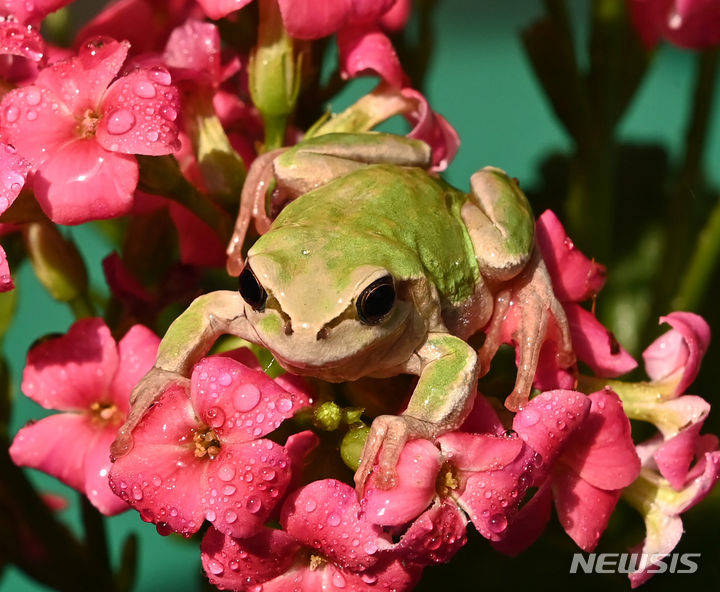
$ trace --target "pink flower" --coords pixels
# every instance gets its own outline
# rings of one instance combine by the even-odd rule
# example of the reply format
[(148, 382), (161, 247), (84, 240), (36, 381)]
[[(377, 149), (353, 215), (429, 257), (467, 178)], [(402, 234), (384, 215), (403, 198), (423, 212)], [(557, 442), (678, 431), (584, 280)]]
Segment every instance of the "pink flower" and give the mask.
[(378, 527), (364, 519), (354, 490), (348, 485), (331, 478), (311, 483), (294, 492), (285, 502), (281, 516), (283, 530), (263, 529), (253, 538), (239, 539), (226, 536), (212, 528), (203, 539), (201, 557), (204, 568), (212, 584), (233, 590), (243, 590), (261, 586), (264, 592), (283, 592), (290, 589), (306, 592), (341, 589), (358, 591), (389, 590), (409, 590), (418, 580), (422, 567), (401, 560), (389, 536)]
[[(438, 438), (439, 450), (427, 440), (415, 440), (408, 443), (402, 453), (397, 467), (398, 486), (389, 490), (376, 489), (372, 474), (362, 503), (369, 521), (382, 525), (397, 526), (409, 523), (417, 517), (440, 533), (434, 545), (435, 559), (448, 560), (464, 542), (460, 536), (464, 523), (461, 515), (466, 513), (480, 534), (498, 544), (517, 532), (515, 521), (524, 516), (524, 509), (518, 514), (520, 504), (529, 488), (543, 483), (554, 467), (559, 454), (567, 448), (569, 440), (585, 422), (591, 403), (582, 393), (557, 390), (534, 397), (514, 418), (512, 432), (505, 432), (497, 417), (482, 396), (478, 396), (478, 412), (469, 420), (493, 418), (485, 425), (491, 429), (486, 433), (452, 432)], [(416, 561), (428, 560), (427, 555), (420, 554), (411, 541), (417, 540), (413, 524), (398, 545), (413, 551)], [(532, 542), (544, 526), (544, 522), (534, 531), (523, 529), (525, 539), (509, 542), (506, 546), (512, 548)], [(471, 423), (466, 422), (462, 429), (471, 429)], [(439, 503), (447, 505), (441, 511)]]
[[(319, 2), (312, 0), (279, 0), (279, 5), (285, 27), (290, 36), (299, 39), (317, 39), (337, 33), (341, 70), (344, 77), (354, 77), (368, 71), (375, 72), (394, 87), (403, 87), (405, 75), (391, 42), (382, 29), (383, 25), (396, 31), (407, 19), (409, 8), (405, 0), (400, 1), (397, 11), (390, 11), (396, 5), (396, 0), (343, 0), (332, 2)], [(252, 0), (197, 0), (210, 18), (219, 19), (247, 5)]]
[[(75, 38), (78, 43), (97, 36), (107, 36), (117, 39), (126, 39), (130, 44), (132, 53), (136, 54), (161, 51), (172, 29), (179, 25), (188, 17), (200, 12), (193, 0), (116, 0), (110, 3), (78, 32)], [(138, 26), (138, 23), (151, 23), (151, 26)]]
[(654, 456), (657, 468), (673, 487), (680, 490), (684, 485), (688, 468), (696, 454), (697, 444), (701, 428), (710, 410), (710, 404), (699, 396), (683, 394), (698, 373), (701, 361), (709, 345), (710, 331), (706, 322), (696, 314), (684, 312), (673, 312), (659, 320), (669, 323), (673, 328), (653, 342), (643, 353), (647, 373), (652, 380), (648, 383), (637, 383), (629, 385), (619, 382), (613, 386), (621, 396), (626, 413), (631, 418), (653, 423), (659, 429), (658, 444)]
[[(569, 321), (573, 346), (577, 358), (585, 363), (599, 376), (618, 376), (636, 368), (636, 362), (592, 313), (578, 304), (595, 297), (605, 282), (605, 268), (581, 253), (566, 234), (562, 225), (554, 213), (548, 209), (538, 219), (536, 225), (536, 240), (552, 281), (554, 292), (561, 303)], [(535, 385), (542, 390), (564, 386), (568, 387), (574, 385), (574, 376), (568, 371), (558, 367), (555, 354), (555, 346), (552, 340), (545, 344), (541, 353)]]
[(85, 494), (93, 505), (108, 516), (126, 510), (127, 505), (113, 494), (107, 482), (110, 466), (109, 447), (128, 412), (130, 393), (135, 384), (150, 368), (155, 360), (159, 339), (147, 328), (136, 324), (116, 345), (108, 328), (101, 319), (84, 319), (75, 323), (66, 335), (41, 343), (30, 350), (23, 378), (22, 388), (24, 393), (45, 408), (55, 408), (64, 412), (44, 418), (21, 429), (9, 449), (14, 463), (43, 471)]
[(29, 2), (26, 0), (0, 0), (0, 16), (4, 17), (9, 14), (13, 16), (23, 23), (37, 23), (48, 14), (55, 11), (72, 2), (72, 0), (33, 0)]
[[(0, 141), (0, 214), (7, 210), (17, 197), (25, 183), (27, 175), (31, 167), (30, 163), (16, 153), (15, 149), (10, 145)], [(15, 288), (11, 277), (6, 255), (4, 249), (0, 245), (0, 292), (5, 292)]]
[(608, 389), (588, 395), (591, 406), (586, 418), (569, 438), (544, 482), (537, 483), (540, 488), (531, 501), (521, 509), (517, 519), (512, 525), (507, 537), (494, 546), (500, 550), (513, 555), (521, 551), (535, 540), (528, 532), (540, 534), (550, 517), (550, 506), (553, 499), (559, 520), (567, 533), (584, 551), (593, 551), (606, 527), (623, 489), (632, 483), (640, 472), (640, 461), (631, 437), (630, 423), (616, 394)]
[(720, 43), (720, 4), (715, 0), (629, 0), (633, 22), (642, 41), (649, 48), (654, 47), (661, 39), (665, 39), (678, 46), (693, 49), (702, 49), (712, 47)]
[(634, 572), (629, 574), (632, 587), (635, 588), (650, 579), (655, 572), (652, 567), (675, 548), (683, 535), (683, 525), (680, 515), (704, 499), (710, 492), (720, 477), (720, 452), (716, 436), (711, 436), (696, 440), (697, 444), (695, 465), (687, 470), (680, 488), (673, 486), (658, 473), (654, 460), (661, 444), (661, 438), (654, 439), (637, 447), (643, 464), (643, 469), (637, 481), (624, 491), (623, 497), (644, 516), (646, 528), (646, 537), (643, 543), (632, 549), (630, 553), (639, 553), (647, 559), (639, 561)]
[(176, 147), (177, 128), (170, 114), (178, 112), (178, 95), (166, 70), (160, 68), (135, 70), (113, 81), (125, 60), (129, 43), (97, 38), (83, 46), (77, 56), (54, 64), (40, 71), (33, 85), (13, 90), (3, 97), (0, 111), (3, 115), (0, 132), (33, 166), (35, 173), (33, 186), (38, 202), (49, 217), (57, 223), (72, 224), (117, 216), (129, 212), (138, 180), (138, 166), (134, 154), (159, 155), (171, 153)]
[(282, 446), (263, 437), (279, 426), (282, 421), (308, 402), (307, 394), (288, 381), (273, 381), (260, 370), (251, 368), (231, 358), (215, 356), (201, 360), (192, 371), (189, 397), (182, 386), (171, 385), (133, 431), (134, 446), (130, 453), (116, 460), (111, 470), (110, 483), (114, 491), (139, 511), (144, 520), (156, 523), (160, 532), (176, 531), (187, 536), (199, 530), (205, 518), (225, 534), (237, 537), (250, 537), (259, 530), (287, 489), (291, 476), (289, 452)]
[(45, 61), (46, 55), (46, 45), (38, 30), (30, 25), (21, 24), (11, 16), (4, 17), (0, 15), (0, 54), (4, 57), (0, 66), (0, 78), (13, 82), (25, 81), (35, 76), (37, 72), (37, 67)]

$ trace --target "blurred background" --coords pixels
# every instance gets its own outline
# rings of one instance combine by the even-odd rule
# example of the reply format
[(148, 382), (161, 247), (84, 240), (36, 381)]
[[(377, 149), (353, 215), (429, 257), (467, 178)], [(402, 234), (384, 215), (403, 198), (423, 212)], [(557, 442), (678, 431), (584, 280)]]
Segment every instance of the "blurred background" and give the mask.
[[(443, 0), (433, 4), (431, 34), (418, 37), (421, 28), (415, 18), (407, 32), (414, 43), (430, 44), (431, 54), (423, 89), (434, 110), (444, 115), (459, 132), (462, 142), (459, 152), (445, 176), (455, 186), (466, 190), (471, 173), (486, 165), (499, 166), (517, 178), (530, 197), (537, 215), (550, 206), (566, 222), (567, 167), (575, 148), (544, 94), (523, 47), (522, 35), (546, 10), (541, 0)], [(608, 285), (597, 300), (598, 312), (623, 345), (636, 357), (655, 335), (652, 318), (670, 309), (652, 310), (653, 271), (664, 267), (661, 236), (667, 231), (668, 181), (681, 164), (698, 60), (698, 54), (663, 44), (656, 50), (634, 98), (616, 128), (615, 138), (621, 143), (617, 165), (619, 200), (611, 233), (601, 245), (591, 236), (574, 234), (570, 224), (568, 234), (589, 256), (609, 265)], [(579, 587), (589, 590), (630, 589), (627, 577), (621, 574), (567, 574), (576, 548), (554, 519), (541, 540), (514, 560), (500, 555), (482, 540), (462, 550), (450, 564), (427, 569), (419, 590), (435, 590), (452, 582), (452, 590), (513, 589), (523, 586), (540, 591)], [(140, 537), (137, 592), (196, 591), (204, 590), (197, 543), (174, 536), (161, 537), (133, 511), (107, 521), (115, 555), (130, 532)], [(37, 335), (66, 331), (73, 320), (67, 309), (50, 298), (26, 264), (13, 270), (19, 297), (19, 313), (4, 342), (17, 394), (26, 352)], [(716, 493), (683, 517), (686, 533), (676, 552), (702, 553), (696, 575), (657, 575), (643, 588), (648, 591), (688, 586), (696, 590), (716, 590), (720, 584), (720, 539), (718, 535), (720, 492)], [(621, 502), (597, 551), (620, 552), (641, 541), (644, 531), (640, 517)], [(96, 289), (103, 289), (101, 261), (113, 248), (91, 224), (70, 230), (82, 248)], [(716, 92), (702, 165), (716, 201), (720, 184), (720, 92)], [(717, 404), (720, 373), (716, 343), (711, 345), (700, 375), (690, 390)], [(571, 4), (571, 24), (581, 65), (589, 33), (590, 0), (574, 0)], [(62, 515), (73, 528), (79, 527), (77, 494), (52, 479), (33, 473), (32, 478), (42, 490), (62, 494), (71, 503)], [(0, 580), (2, 592), (29, 592), (44, 590), (10, 566)], [(30, 419), (44, 416), (44, 410), (18, 395), (11, 426), (12, 434)], [(698, 308), (718, 329), (718, 277), (715, 273)], [(375, 86), (375, 80), (353, 81), (331, 105), (336, 112)], [(681, 187), (688, 206), (700, 220), (708, 214), (696, 190)], [(101, 2), (83, 1), (69, 8), (79, 23), (99, 10)], [(720, 433), (719, 413), (712, 411), (704, 430)], [(685, 235), (694, 241), (698, 230), (694, 227)], [(669, 283), (680, 280), (674, 271)]]

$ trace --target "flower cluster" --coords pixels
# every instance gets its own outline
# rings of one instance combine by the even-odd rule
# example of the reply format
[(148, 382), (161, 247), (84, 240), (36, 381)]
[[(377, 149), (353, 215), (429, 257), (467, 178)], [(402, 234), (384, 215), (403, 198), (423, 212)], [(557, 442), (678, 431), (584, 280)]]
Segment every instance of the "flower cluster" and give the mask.
[[(11, 272), (26, 260), (54, 300), (67, 303), (77, 319), (64, 334), (42, 337), (29, 349), (21, 381), (21, 392), (42, 407), (60, 412), (29, 422), (9, 437), (10, 398), (0, 383), (0, 514), (22, 541), (21, 550), (0, 542), (0, 564), (15, 563), (28, 574), (60, 589), (81, 589), (86, 575), (94, 588), (125, 589), (131, 578), (131, 543), (116, 571), (104, 546), (102, 519), (133, 508), (159, 535), (180, 535), (196, 543), (206, 579), (220, 590), (313, 592), (317, 590), (410, 591), (421, 579), (425, 568), (449, 562), (465, 547), (515, 556), (533, 546), (554, 516), (571, 541), (586, 553), (598, 547), (618, 506), (626, 505), (640, 513), (646, 535), (630, 551), (660, 562), (679, 545), (684, 514), (707, 496), (720, 478), (720, 449), (717, 436), (703, 431), (711, 403), (691, 391), (710, 343), (710, 329), (703, 317), (687, 310), (659, 318), (671, 327), (642, 352), (642, 368), (595, 314), (595, 300), (614, 297), (605, 287), (607, 268), (579, 251), (552, 209), (536, 218), (530, 264), (515, 277), (477, 277), (474, 257), (468, 257), (476, 292), (459, 312), (458, 329), (479, 310), (484, 342), (450, 336), (473, 354), (477, 350), (479, 377), (451, 429), (441, 422), (378, 446), (379, 459), (394, 443), (397, 478), (389, 489), (381, 461), (376, 462), (366, 481), (352, 486), (374, 418), (402, 416), (408, 383), (391, 373), (423, 371), (437, 360), (417, 351), (357, 382), (341, 385), (327, 358), (291, 366), (312, 379), (279, 370), (258, 329), (234, 332), (254, 308), (277, 312), (285, 337), (301, 331), (273, 293), (241, 276), (241, 289), (258, 291), (256, 305), (237, 310), (237, 284), (217, 269), (225, 266), (233, 276), (242, 268), (250, 245), (292, 200), (356, 168), (378, 164), (396, 173), (402, 165), (422, 166), (450, 213), (466, 226), (459, 241), (470, 250), (477, 242), (458, 193), (451, 193), (439, 178), (459, 150), (459, 135), (419, 91), (427, 59), (422, 38), (413, 46), (411, 33), (430, 23), (430, 2), (413, 19), (411, 0), (113, 0), (73, 35), (62, 28), (71, 0), (0, 1), (0, 341), (13, 319), (16, 290)], [(595, 22), (588, 76), (576, 69), (582, 61), (554, 54), (574, 46), (552, 37), (568, 27), (559, 5), (526, 36), (527, 49), (558, 114), (579, 147), (569, 168), (568, 193), (574, 199), (594, 181), (605, 187), (616, 174), (603, 167), (620, 159), (604, 151), (622, 114), (593, 97), (582, 99), (610, 79), (626, 86), (606, 96), (629, 98), (651, 53), (662, 39), (686, 49), (710, 49), (702, 56), (706, 67), (720, 44), (720, 2), (711, 0), (625, 0)], [(326, 343), (328, 332), (348, 321), (366, 324), (358, 301), (375, 306), (389, 292), (418, 310), (409, 333), (445, 335), (450, 303), (430, 281), (413, 283), (419, 273), (355, 298), (311, 342)], [(47, 506), (59, 506), (51, 496), (36, 494), (18, 467), (40, 470), (81, 493), (87, 541), (57, 522)], [(63, 227), (96, 223), (114, 249), (102, 262), (107, 291), (90, 285), (83, 257)], [(294, 193), (295, 162), (277, 172), (286, 149), (308, 139), (333, 143)], [(643, 66), (635, 68), (629, 51), (626, 72), (610, 76), (616, 64), (597, 59), (603, 43), (634, 38)], [(377, 79), (377, 88), (356, 99), (344, 112), (323, 111), (349, 80), (363, 75)], [(529, 267), (543, 279), (546, 299), (531, 295), (546, 317), (535, 334), (524, 307), (534, 286)], [(527, 391), (507, 393), (503, 354), (515, 352), (518, 374), (527, 373)], [(377, 126), (399, 115), (406, 135), (371, 135)], [(232, 310), (200, 310), (208, 291), (225, 297)], [(633, 588), (654, 574), (653, 564), (636, 564), (628, 577)], [(343, 134), (382, 139), (359, 155)], [(259, 343), (217, 340), (218, 327)], [(181, 327), (188, 343), (177, 343), (157, 336)], [(489, 226), (497, 204), (484, 202), (477, 212)], [(557, 100), (557, 72), (575, 77)], [(437, 253), (421, 253), (422, 265), (439, 267)], [(360, 352), (354, 373), (378, 352)], [(377, 220), (401, 235), (397, 220)], [(682, 181), (701, 165), (689, 160)], [(537, 345), (530, 365), (521, 352)], [(293, 275), (293, 265), (283, 265), (278, 274)], [(395, 142), (405, 150), (399, 157), (391, 149)]]

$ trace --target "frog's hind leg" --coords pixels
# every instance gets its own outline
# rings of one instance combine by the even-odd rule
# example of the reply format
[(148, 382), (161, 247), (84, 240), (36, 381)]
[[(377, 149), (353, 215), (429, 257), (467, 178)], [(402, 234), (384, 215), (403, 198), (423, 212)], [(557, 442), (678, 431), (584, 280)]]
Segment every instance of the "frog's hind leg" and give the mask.
[(259, 234), (263, 234), (270, 227), (271, 221), (266, 212), (266, 198), (267, 192), (274, 179), (274, 173), (273, 164), (275, 159), (287, 149), (277, 149), (257, 157), (251, 166), (245, 181), (241, 195), (240, 206), (233, 233), (226, 251), (228, 256), (226, 266), (228, 274), (235, 277), (240, 275), (243, 267), (242, 250), (251, 221), (253, 221)]

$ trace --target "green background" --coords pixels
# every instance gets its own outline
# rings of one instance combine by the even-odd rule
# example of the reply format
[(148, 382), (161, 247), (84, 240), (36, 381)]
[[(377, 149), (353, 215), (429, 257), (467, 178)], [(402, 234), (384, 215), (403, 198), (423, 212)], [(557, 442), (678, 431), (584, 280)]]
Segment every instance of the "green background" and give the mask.
[[(424, 91), (434, 109), (445, 116), (461, 134), (462, 146), (446, 177), (456, 186), (466, 189), (470, 175), (481, 166), (496, 165), (519, 178), (523, 188), (531, 189), (541, 182), (541, 164), (552, 152), (568, 153), (572, 144), (557, 123), (523, 53), (519, 32), (542, 13), (542, 2), (528, 0), (446, 0), (437, 5), (434, 22), (434, 53)], [(583, 587), (589, 589), (630, 589), (624, 575), (568, 575), (571, 555), (576, 549), (554, 522), (539, 543), (515, 560), (499, 556), (488, 545), (477, 541), (469, 555), (467, 548), (448, 566), (427, 569), (422, 588), (430, 590), (444, 584), (455, 590), (508, 589), (524, 586), (537, 590)], [(663, 45), (621, 127), (621, 138), (635, 142), (664, 144), (671, 159), (677, 159), (682, 146), (687, 107), (692, 90), (693, 54)], [(159, 537), (152, 525), (144, 524), (133, 511), (107, 521), (115, 555), (128, 533), (135, 532), (141, 537), (138, 592), (193, 591), (202, 589), (198, 546), (175, 537)], [(16, 384), (20, 381), (25, 355), (31, 343), (42, 334), (66, 331), (73, 320), (66, 307), (52, 301), (26, 265), (13, 270), (19, 297), (18, 316), (6, 339), (5, 347)], [(718, 495), (698, 511), (691, 511), (684, 520), (688, 533), (677, 551), (702, 553), (698, 575), (659, 575), (642, 589), (648, 590), (692, 585), (696, 590), (715, 589), (720, 585), (717, 507)], [(111, 249), (89, 226), (70, 230), (82, 246), (95, 286), (103, 286), (100, 263)], [(720, 180), (720, 122), (714, 122), (706, 155), (706, 169), (717, 185)], [(637, 534), (640, 520), (630, 509), (620, 507), (606, 538), (623, 541), (623, 529)], [(48, 477), (32, 474), (41, 489), (63, 493), (72, 504), (63, 517), (78, 528), (76, 494)], [(2, 592), (26, 592), (43, 589), (11, 567), (0, 582)], [(31, 418), (41, 417), (45, 411), (23, 397), (19, 393), (12, 420), (12, 433)], [(375, 86), (373, 81), (355, 81), (333, 106), (336, 111), (350, 103), (353, 97)], [(707, 369), (697, 384), (705, 389), (696, 391), (712, 402), (718, 401), (714, 378)], [(583, 42), (586, 1), (572, 1), (579, 42)], [(621, 552), (625, 547), (608, 547), (602, 542), (600, 551)], [(707, 367), (717, 358), (714, 345), (708, 354)], [(610, 327), (621, 336), (623, 327)], [(630, 237), (616, 236), (613, 240), (622, 241)]]

